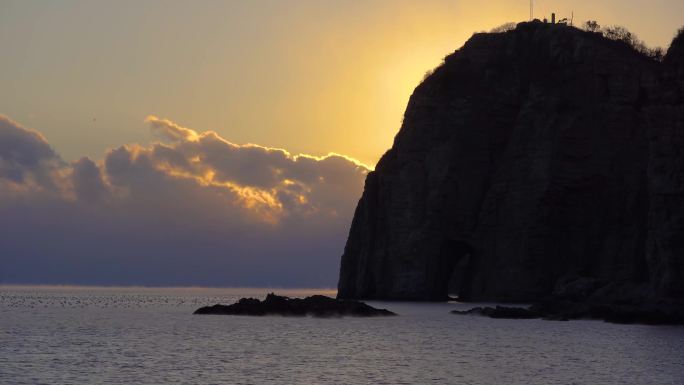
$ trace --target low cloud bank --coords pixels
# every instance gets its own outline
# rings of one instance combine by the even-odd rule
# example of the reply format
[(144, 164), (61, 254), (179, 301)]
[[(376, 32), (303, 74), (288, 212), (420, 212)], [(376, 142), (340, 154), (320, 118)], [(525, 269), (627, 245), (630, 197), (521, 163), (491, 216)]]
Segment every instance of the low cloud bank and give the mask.
[(361, 193), (368, 167), (350, 158), (335, 154), (322, 157), (291, 154), (281, 149), (231, 143), (212, 131), (199, 132), (153, 116), (146, 118), (151, 130), (161, 141), (147, 146), (125, 145), (108, 151), (101, 160), (83, 158), (71, 163), (64, 162), (41, 134), (0, 115), (0, 283), (9, 283), (268, 286), (330, 287), (336, 284), (339, 260), (355, 206)]

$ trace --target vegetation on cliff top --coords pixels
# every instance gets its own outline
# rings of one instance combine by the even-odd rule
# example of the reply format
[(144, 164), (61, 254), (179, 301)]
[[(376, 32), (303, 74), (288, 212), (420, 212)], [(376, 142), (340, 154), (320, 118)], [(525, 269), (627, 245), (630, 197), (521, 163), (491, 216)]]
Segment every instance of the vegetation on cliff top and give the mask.
[(608, 39), (622, 42), (628, 45), (637, 52), (653, 60), (662, 61), (664, 57), (664, 50), (660, 47), (649, 48), (645, 42), (639, 39), (637, 35), (626, 28), (622, 26), (614, 26), (602, 27), (596, 20), (589, 20), (583, 24), (582, 29), (589, 32), (597, 33)]

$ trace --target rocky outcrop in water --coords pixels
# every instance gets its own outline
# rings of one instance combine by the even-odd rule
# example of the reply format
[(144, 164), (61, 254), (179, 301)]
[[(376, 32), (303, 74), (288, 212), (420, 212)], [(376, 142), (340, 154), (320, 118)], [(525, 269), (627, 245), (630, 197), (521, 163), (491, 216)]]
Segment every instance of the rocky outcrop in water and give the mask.
[(532, 308), (496, 306), (497, 307), (476, 307), (463, 311), (455, 310), (451, 311), (451, 314), (466, 315), (473, 315), (484, 316), (492, 318), (515, 319), (528, 319), (543, 318), (544, 314), (536, 311)]
[(319, 295), (310, 296), (303, 299), (280, 296), (271, 293), (262, 301), (252, 298), (243, 298), (231, 305), (222, 305), (218, 304), (197, 309), (193, 314), (245, 315), (254, 316), (264, 316), (269, 315), (292, 316), (335, 317), (348, 316), (366, 317), (375, 316), (389, 316), (395, 314), (385, 309), (378, 309), (361, 302), (352, 300), (341, 300)]
[(550, 298), (570, 297), (566, 301), (580, 304), (590, 300), (611, 303), (647, 304), (665, 300), (680, 304), (684, 297), (684, 37), (676, 39), (662, 64), (643, 56), (624, 43), (566, 26), (533, 22), (519, 24), (514, 31), (475, 34), (461, 49), (446, 57), (444, 62), (415, 89), (393, 145), (366, 179), (365, 190), (359, 202), (342, 259), (338, 298), (444, 300), (451, 292), (468, 301), (535, 302)]
[(499, 306), (493, 307), (477, 307), (464, 311), (453, 310), (451, 314), (466, 315), (477, 315), (500, 319), (534, 319), (538, 318), (547, 320), (564, 321), (575, 319), (590, 319), (603, 320), (614, 323), (630, 324), (634, 323), (656, 325), (677, 325), (684, 324), (684, 310), (680, 303), (668, 301), (658, 301), (645, 303), (621, 304), (613, 302), (605, 303), (587, 301), (579, 302), (552, 299), (539, 302), (527, 308)]

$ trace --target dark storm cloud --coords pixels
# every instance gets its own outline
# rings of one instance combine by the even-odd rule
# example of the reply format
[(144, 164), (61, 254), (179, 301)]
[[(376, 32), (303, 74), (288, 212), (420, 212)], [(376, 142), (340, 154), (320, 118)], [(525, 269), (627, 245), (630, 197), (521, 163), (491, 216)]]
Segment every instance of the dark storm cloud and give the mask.
[[(354, 208), (361, 191), (367, 168), (354, 160), (334, 154), (324, 157), (291, 154), (284, 150), (252, 145), (236, 145), (225, 140), (213, 132), (197, 132), (166, 120), (148, 117), (151, 130), (167, 142), (146, 146), (128, 145), (109, 150), (100, 163), (84, 157), (69, 165), (64, 163), (39, 133), (28, 130), (7, 119), (0, 121), (0, 182), (16, 188), (0, 190), (0, 230), (5, 235), (0, 243), (0, 282), (181, 285), (235, 285), (334, 286), (341, 252)], [(43, 191), (47, 185), (56, 186), (48, 196)]]

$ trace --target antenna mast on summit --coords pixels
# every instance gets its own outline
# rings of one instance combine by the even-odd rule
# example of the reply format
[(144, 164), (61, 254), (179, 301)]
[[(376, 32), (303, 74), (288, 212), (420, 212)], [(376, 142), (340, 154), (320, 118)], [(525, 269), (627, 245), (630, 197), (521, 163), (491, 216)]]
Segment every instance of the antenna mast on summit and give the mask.
[(533, 20), (533, 8), (534, 0), (530, 0), (530, 15), (529, 19), (530, 21)]

